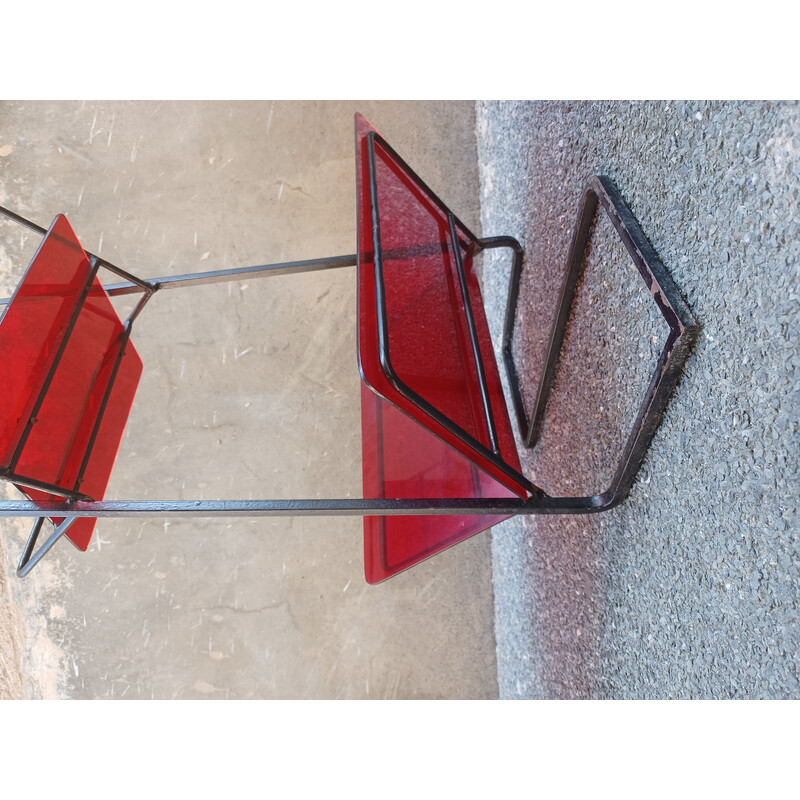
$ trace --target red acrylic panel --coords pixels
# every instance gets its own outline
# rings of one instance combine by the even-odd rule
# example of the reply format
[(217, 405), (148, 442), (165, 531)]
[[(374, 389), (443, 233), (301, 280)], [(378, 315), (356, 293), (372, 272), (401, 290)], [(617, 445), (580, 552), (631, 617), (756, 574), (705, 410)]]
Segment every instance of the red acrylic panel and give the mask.
[[(96, 275), (70, 333), (69, 326), (91, 273), (89, 261), (66, 218), (61, 214), (53, 223), (0, 322), (0, 339), (4, 391), (0, 396), (0, 452), (4, 453), (0, 465), (11, 472), (8, 477), (41, 481), (100, 500), (104, 495), (142, 371), (142, 363), (132, 344), (123, 337), (124, 327)], [(60, 345), (69, 336), (33, 425), (15, 464), (10, 464), (40, 391), (44, 386)], [(88, 549), (96, 519), (80, 518), (71, 525), (66, 534), (80, 549)], [(124, 348), (81, 485), (76, 482), (123, 344)], [(17, 484), (19, 489), (36, 501), (60, 500), (64, 498)]]
[[(380, 141), (375, 141), (375, 179), (378, 201), (390, 372), (388, 376), (379, 341), (379, 308), (375, 270), (372, 207), (369, 173), (368, 134), (375, 129), (359, 114), (356, 119), (359, 237), (359, 367), (367, 388), (362, 393), (364, 497), (495, 497), (526, 496), (516, 448), (471, 255), (472, 235), (457, 224), (458, 243), (453, 243), (447, 213), (424, 186)], [(504, 517), (468, 516), (373, 517), (365, 519), (365, 554), (367, 580), (374, 584), (500, 521)], [(478, 375), (454, 253), (456, 245), (461, 251), (499, 447), (499, 460), (486, 456), (490, 443)], [(460, 430), (461, 436), (425, 409), (428, 404)]]
[[(380, 210), (383, 274), (388, 325), (388, 346), (392, 369), (404, 384), (485, 446), (491, 446), (480, 394), (479, 379), (472, 348), (447, 215), (430, 201), (383, 150), (376, 144), (377, 195)], [(471, 261), (466, 244), (459, 243), (467, 271)]]
[[(416, 421), (362, 384), (362, 429), (364, 496), (372, 498), (455, 497), (515, 497), (515, 493), (496, 481), (456, 450), (445, 444)], [(504, 520), (507, 516), (398, 516), (364, 517), (365, 576), (369, 583), (378, 583)]]

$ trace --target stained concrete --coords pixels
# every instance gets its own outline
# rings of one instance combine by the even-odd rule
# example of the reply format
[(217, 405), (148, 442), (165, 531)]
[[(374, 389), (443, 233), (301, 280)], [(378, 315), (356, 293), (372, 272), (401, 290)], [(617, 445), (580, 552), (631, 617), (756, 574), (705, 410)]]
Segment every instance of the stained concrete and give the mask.
[[(84, 698), (491, 698), (497, 695), (489, 533), (481, 535), (384, 584), (370, 588), (363, 579), (360, 519), (355, 518), (101, 521), (87, 554), (61, 542), (25, 582), (11, 578), (27, 527), (26, 521), (2, 520), (3, 662), (5, 696)], [(281, 102), (7, 102), (0, 105), (0, 203), (46, 226), (58, 212), (65, 212), (86, 248), (144, 277), (355, 252), (353, 113), (360, 109), (471, 228), (481, 230), (473, 103)], [(360, 496), (359, 380), (355, 360), (355, 270), (200, 287), (156, 295), (134, 328), (145, 370), (106, 499), (202, 499)], [(0, 277), (10, 293), (36, 238), (4, 239)]]

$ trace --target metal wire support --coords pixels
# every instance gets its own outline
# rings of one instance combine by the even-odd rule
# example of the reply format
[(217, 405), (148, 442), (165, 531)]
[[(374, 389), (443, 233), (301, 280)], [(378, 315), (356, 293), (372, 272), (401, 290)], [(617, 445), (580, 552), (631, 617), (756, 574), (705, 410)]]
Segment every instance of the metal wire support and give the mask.
[[(599, 513), (616, 505), (626, 498), (700, 328), (614, 184), (604, 176), (592, 176), (586, 189), (570, 251), (568, 267), (530, 420), (527, 418), (511, 348), (523, 263), (523, 249), (512, 237), (474, 238), (478, 250), (503, 247), (512, 249), (513, 258), (503, 332), (502, 351), (521, 437), (527, 448), (536, 443), (554, 382), (574, 296), (584, 263), (587, 242), (598, 206), (609, 216), (666, 321), (670, 330), (609, 489), (592, 497), (552, 497), (538, 490), (526, 498), (480, 498), (231, 500), (209, 501), (94, 501), (73, 492), (30, 481), (24, 484), (68, 496), (62, 502), (0, 501), (0, 517), (26, 517), (36, 519), (16, 572), (21, 577), (28, 574), (79, 517), (174, 517), (435, 515), (511, 515)], [(356, 266), (356, 254), (142, 280), (89, 253), (94, 274), (100, 266), (122, 277), (125, 282), (103, 286), (110, 296), (143, 292), (143, 296), (126, 321), (123, 334), (127, 339), (134, 319), (156, 291), (249, 278), (284, 275)], [(39, 550), (33, 553), (45, 518), (62, 520)], [(46, 230), (1, 207), (1, 213), (44, 236)], [(448, 216), (454, 242), (456, 218)], [(4, 478), (20, 482), (17, 476), (0, 474)], [(463, 278), (463, 266), (458, 258), (459, 276)], [(491, 418), (484, 391), (484, 403)]]
[(530, 417), (526, 413), (512, 353), (512, 341), (522, 267), (521, 258), (515, 258), (510, 280), (502, 349), (521, 437), (525, 447), (533, 447), (539, 439), (548, 401), (553, 387), (573, 302), (585, 261), (586, 248), (595, 216), (599, 207), (607, 214), (669, 327), (669, 335), (655, 367), (632, 430), (627, 440), (615, 474), (608, 489), (600, 495), (609, 506), (619, 504), (628, 494), (652, 439), (662, 419), (667, 402), (680, 376), (681, 371), (699, 335), (699, 326), (658, 256), (613, 182), (608, 177), (595, 175), (589, 180), (583, 198), (571, 246), (567, 269), (545, 359)]
[(17, 576), (21, 578), (27, 576), (30, 572), (66, 532), (75, 521), (75, 517), (65, 519), (59, 524), (54, 526), (54, 530), (52, 534), (36, 553), (33, 553), (42, 525), (47, 517), (38, 517), (35, 522), (18, 565), (16, 572)]

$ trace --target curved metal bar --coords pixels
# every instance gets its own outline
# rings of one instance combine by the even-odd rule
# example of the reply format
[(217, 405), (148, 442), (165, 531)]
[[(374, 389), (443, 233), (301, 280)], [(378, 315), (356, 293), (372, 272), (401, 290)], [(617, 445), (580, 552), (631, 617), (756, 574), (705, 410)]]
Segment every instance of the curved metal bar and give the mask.
[(669, 398), (700, 331), (698, 324), (654, 249), (647, 240), (638, 222), (613, 182), (607, 176), (595, 175), (587, 183), (573, 235), (566, 272), (530, 419), (526, 415), (511, 351), (511, 342), (518, 298), (521, 264), (516, 258), (509, 286), (503, 347), (503, 353), (522, 439), (526, 447), (533, 447), (539, 438), (548, 401), (553, 388), (571, 310), (584, 264), (588, 242), (596, 215), (602, 210), (608, 216), (671, 331), (656, 365), (609, 488), (602, 495), (604, 508), (610, 508), (626, 498), (631, 489), (646, 452), (661, 421)]

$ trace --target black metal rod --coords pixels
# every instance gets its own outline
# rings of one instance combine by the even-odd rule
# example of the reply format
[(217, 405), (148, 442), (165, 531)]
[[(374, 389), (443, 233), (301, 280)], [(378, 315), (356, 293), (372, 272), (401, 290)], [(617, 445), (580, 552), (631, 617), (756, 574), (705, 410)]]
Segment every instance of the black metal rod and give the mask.
[[(167, 276), (151, 279), (150, 282), (157, 285), (159, 291), (197, 285), (203, 285), (252, 278), (286, 275), (346, 267), (357, 266), (357, 255), (347, 255), (299, 261), (284, 262), (273, 264), (186, 274), (174, 276)], [(119, 283), (103, 287), (110, 296), (124, 295), (141, 291), (138, 287), (129, 283)]]
[(43, 524), (47, 517), (38, 517), (35, 521), (17, 567), (17, 575), (21, 575), (22, 571), (30, 561)]
[(9, 210), (4, 207), (0, 206), (0, 213), (1, 213), (15, 222), (24, 226), (43, 236), (47, 234), (47, 229), (44, 228)]
[(500, 453), (495, 422), (491, 406), (482, 355), (480, 349), (474, 316), (456, 229), (454, 215), (448, 214), (451, 237), (459, 280), (464, 301), (464, 308), (478, 377), (486, 424), (488, 431), (491, 449), (496, 455)]
[[(415, 181), (422, 190), (439, 209), (445, 215), (452, 214), (451, 210), (444, 203), (409, 165), (386, 140), (375, 131), (370, 131), (367, 136), (369, 150), (374, 151), (374, 143), (378, 143), (401, 168), (405, 172)], [(457, 216), (453, 215), (458, 226), (464, 233), (466, 238), (473, 242), (480, 241)]]
[(505, 248), (512, 249), (513, 257), (501, 344), (501, 351), (508, 378), (509, 388), (512, 395), (512, 405), (517, 417), (517, 422), (524, 443), (527, 430), (527, 421), (525, 416), (523, 400), (511, 349), (516, 311), (523, 263), (524, 251), (519, 242), (513, 237), (490, 237), (479, 240), (478, 245), (481, 250), (486, 249)]
[(83, 517), (97, 518), (108, 517), (132, 518), (276, 516), (377, 516), (567, 514), (590, 513), (605, 510), (609, 505), (606, 495), (587, 497), (554, 497), (539, 495), (528, 499), (502, 498), (320, 499), (253, 500), (191, 501), (94, 501), (59, 502), (0, 501), (0, 517), (62, 517), (67, 519)]
[(119, 338), (119, 349), (112, 370), (105, 388), (104, 393), (80, 467), (73, 489), (79, 491), (84, 480), (87, 467), (95, 445), (96, 441), (115, 382), (130, 337), (131, 325), (127, 323)]
[(661, 421), (667, 402), (692, 343), (685, 340), (678, 345), (678, 335), (671, 331), (660, 356), (637, 414), (636, 420), (629, 434), (611, 484), (614, 494), (628, 494), (643, 460), (651, 439)]
[[(104, 289), (109, 296), (118, 296), (142, 292), (148, 288), (152, 291), (158, 290), (182, 288), (188, 286), (210, 284), (252, 278), (286, 275), (346, 267), (357, 266), (357, 255), (345, 255), (325, 258), (280, 263), (239, 268), (161, 277), (146, 280), (140, 280), (104, 285)], [(11, 298), (2, 298), (0, 305), (7, 304)]]
[(619, 503), (628, 495), (654, 435), (663, 417), (667, 402), (701, 329), (614, 183), (606, 176), (593, 176), (586, 187), (571, 244), (567, 269), (530, 420), (526, 417), (511, 350), (511, 341), (520, 277), (514, 272), (509, 290), (503, 351), (522, 438), (527, 447), (538, 439), (549, 396), (552, 390), (573, 302), (585, 261), (587, 244), (599, 206), (606, 212), (669, 327), (670, 332), (651, 377), (609, 488), (601, 495), (610, 507)]
[(36, 400), (30, 413), (24, 430), (9, 462), (8, 468), (13, 471), (16, 467), (24, 447), (37, 420), (37, 417), (64, 353), (72, 333), (75, 327), (99, 266), (95, 259), (90, 259), (92, 268), (74, 310), (67, 328), (63, 336), (45, 379), (40, 389)]
[(607, 176), (597, 175), (590, 180), (590, 189), (596, 194), (630, 255), (670, 328), (680, 335), (695, 335), (699, 333), (699, 325), (656, 252), (645, 236), (638, 222), (613, 182)]
[[(607, 214), (670, 329), (669, 335), (653, 372), (635, 421), (626, 443), (609, 491), (613, 494), (616, 503), (628, 496), (654, 435), (662, 420), (667, 403), (687, 359), (699, 336), (700, 327), (654, 249), (647, 240), (638, 222), (611, 180), (604, 175), (592, 177), (587, 191), (593, 193)], [(586, 249), (583, 241), (580, 249)]]
[(0, 471), (0, 479), (11, 482), (18, 486), (32, 489), (67, 498), (78, 500), (79, 499), (90, 500), (93, 499), (81, 493), (68, 490), (63, 487), (17, 474), (12, 471), (6, 470)]
[[(122, 277), (135, 284), (142, 286), (142, 288), (154, 288), (149, 283), (114, 265), (101, 257), (87, 251), (84, 251), (90, 259), (95, 259), (100, 263), (102, 267)], [(14, 221), (43, 236), (49, 232), (46, 229), (9, 210), (4, 207), (0, 206), (0, 213), (1, 213)], [(8, 299), (0, 300), (0, 304), (7, 303)]]
[(539, 439), (548, 401), (552, 392), (562, 352), (564, 340), (585, 258), (585, 247), (596, 213), (598, 198), (594, 191), (586, 191), (577, 223), (574, 230), (568, 266), (564, 279), (545, 358), (545, 365), (542, 371), (534, 403), (531, 412), (529, 426), (524, 440), (526, 448), (534, 446)]
[(126, 329), (130, 329), (133, 323), (155, 292), (150, 290), (145, 290), (144, 294), (135, 307), (130, 313), (124, 324)]
[(17, 576), (21, 578), (26, 577), (30, 572), (58, 541), (75, 521), (75, 518), (64, 519), (59, 525), (55, 526), (54, 531), (37, 552), (33, 555), (33, 549), (38, 538), (40, 529), (44, 519), (40, 517), (35, 524), (21, 558), (16, 571)]
[[(107, 284), (102, 287), (110, 297), (138, 293), (149, 289), (153, 292), (158, 290), (182, 288), (187, 286), (219, 283), (251, 278), (277, 276), (357, 266), (357, 256), (353, 254), (298, 261), (284, 262), (273, 264), (186, 274), (174, 276), (164, 276), (145, 280), (137, 278), (121, 283)], [(391, 257), (398, 258), (435, 252), (442, 252), (443, 244), (389, 251)], [(111, 269), (107, 262), (98, 259), (103, 267), (119, 273), (123, 271), (116, 268)], [(12, 298), (0, 298), (0, 306), (8, 304)]]
[(139, 278), (131, 273), (112, 264), (106, 260), (87, 252), (90, 258), (95, 258), (101, 267), (117, 275), (138, 286), (143, 290), (153, 292), (158, 288), (157, 281), (147, 280)]

